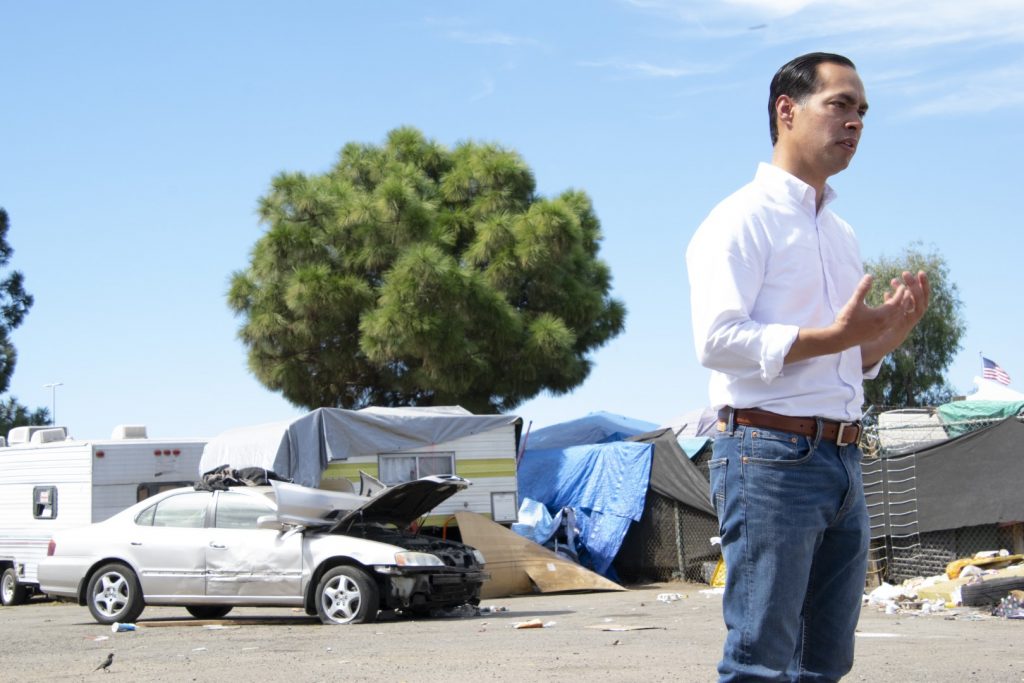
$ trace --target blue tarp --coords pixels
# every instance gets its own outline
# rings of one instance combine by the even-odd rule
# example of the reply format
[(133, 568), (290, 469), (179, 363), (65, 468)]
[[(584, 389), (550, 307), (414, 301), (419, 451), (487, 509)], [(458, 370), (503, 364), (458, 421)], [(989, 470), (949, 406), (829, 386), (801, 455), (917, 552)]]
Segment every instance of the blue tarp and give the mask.
[(528, 433), (526, 447), (531, 450), (564, 448), (572, 446), (622, 441), (629, 437), (648, 432), (658, 427), (653, 423), (606, 412), (594, 412), (583, 417), (542, 428)]
[(585, 552), (581, 553), (581, 563), (599, 574), (612, 576), (611, 564), (621, 545), (631, 522), (640, 520), (644, 507), (650, 477), (653, 449), (652, 443), (619, 442), (526, 451), (518, 467), (518, 487), (520, 498), (530, 498), (544, 504), (550, 512), (568, 507), (574, 509), (581, 543)]

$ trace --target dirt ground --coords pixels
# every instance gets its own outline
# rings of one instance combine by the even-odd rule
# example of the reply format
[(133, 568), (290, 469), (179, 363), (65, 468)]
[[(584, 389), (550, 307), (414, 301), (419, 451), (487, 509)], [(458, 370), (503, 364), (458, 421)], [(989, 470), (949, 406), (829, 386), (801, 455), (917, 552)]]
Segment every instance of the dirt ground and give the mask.
[[(329, 627), (290, 609), (238, 608), (223, 621), (199, 622), (179, 608), (146, 608), (135, 632), (118, 632), (95, 623), (85, 607), (36, 599), (25, 605), (0, 610), (0, 676), (5, 681), (53, 680), (198, 681), (379, 681), (398, 682), (507, 681), (530, 683), (545, 681), (713, 681), (723, 635), (720, 596), (700, 593), (706, 586), (675, 583), (637, 587), (625, 592), (530, 596), (487, 601), (483, 604), (509, 610), (479, 616), (414, 620), (391, 617), (370, 625)], [(1024, 621), (990, 617), (984, 611), (967, 608), (926, 615), (890, 615), (865, 607), (860, 621), (855, 669), (846, 680), (879, 682), (1024, 681)], [(515, 630), (514, 623), (539, 618), (546, 628)], [(112, 651), (115, 656), (108, 672), (94, 671)], [(679, 593), (679, 599), (661, 602), (658, 595)]]

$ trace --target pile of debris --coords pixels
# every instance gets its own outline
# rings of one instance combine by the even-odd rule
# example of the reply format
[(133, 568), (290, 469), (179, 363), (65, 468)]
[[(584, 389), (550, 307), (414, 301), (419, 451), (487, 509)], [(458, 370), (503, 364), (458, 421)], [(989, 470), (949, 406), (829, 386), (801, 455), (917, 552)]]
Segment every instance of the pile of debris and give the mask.
[(929, 577), (915, 577), (897, 585), (883, 583), (865, 596), (864, 604), (883, 610), (888, 614), (910, 613), (927, 614), (964, 606), (968, 607), (991, 608), (994, 615), (1009, 618), (1024, 618), (1024, 554), (1011, 555), (1007, 550), (979, 552), (972, 557), (955, 560), (947, 565), (945, 573)]

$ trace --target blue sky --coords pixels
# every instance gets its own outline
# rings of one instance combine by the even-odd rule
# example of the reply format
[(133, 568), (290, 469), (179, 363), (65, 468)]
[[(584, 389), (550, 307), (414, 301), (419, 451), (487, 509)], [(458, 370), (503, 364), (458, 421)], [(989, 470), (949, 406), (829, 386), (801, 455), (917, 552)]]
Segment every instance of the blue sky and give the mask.
[(966, 394), (980, 371), (979, 351), (1003, 365), (1019, 387), (1024, 379), (1022, 324), (1014, 303), (1024, 241), (1019, 214), (1024, 148), (1024, 7), (1018, 0), (729, 0), (582, 0), (563, 2), (90, 2), (0, 1), (0, 203), (11, 216), (12, 267), (21, 270), (37, 303), (13, 338), (20, 355), (10, 392), (31, 406), (50, 406), (56, 381), (56, 418), (80, 438), (106, 437), (117, 423), (147, 424), (151, 436), (211, 436), (232, 427), (288, 418), (301, 412), (251, 378), (225, 297), (230, 273), (243, 267), (262, 230), (255, 213), (257, 201), (279, 171), (323, 172), (346, 142), (381, 143), (390, 129), (410, 124), (447, 146), (469, 138), (515, 148), (535, 172), (541, 195), (579, 187), (591, 196), (605, 233), (600, 255), (612, 266), (615, 295), (629, 308), (625, 332), (593, 355), (594, 369), (586, 383), (567, 396), (540, 395), (514, 411), (538, 427), (602, 410), (660, 423), (705, 404), (707, 373), (694, 358), (683, 255), (689, 236), (714, 204), (751, 178), (758, 162), (771, 158), (766, 114), (768, 82), (778, 66), (802, 52), (840, 51), (856, 61), (872, 106), (852, 167), (832, 180), (840, 199), (832, 206), (857, 229), (864, 259), (896, 254), (916, 240), (944, 255), (963, 301), (967, 324), (962, 350), (947, 375)]

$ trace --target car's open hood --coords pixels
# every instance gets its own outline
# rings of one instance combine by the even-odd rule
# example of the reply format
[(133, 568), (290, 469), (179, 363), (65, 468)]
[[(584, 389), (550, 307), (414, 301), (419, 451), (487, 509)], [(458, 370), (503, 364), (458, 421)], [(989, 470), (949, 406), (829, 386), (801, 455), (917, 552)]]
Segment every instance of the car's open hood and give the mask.
[(343, 524), (355, 520), (369, 522), (391, 523), (404, 528), (459, 491), (469, 487), (470, 481), (449, 475), (436, 475), (384, 488), (371, 497), (354, 494), (322, 490), (279, 481), (271, 481), (277, 504), (277, 517), (281, 522), (306, 526), (323, 526), (335, 523)]

